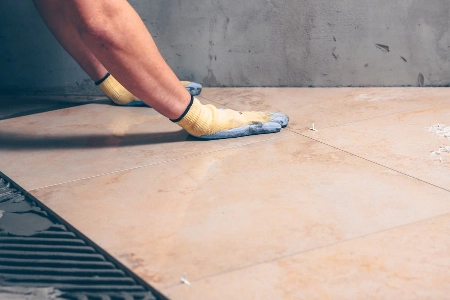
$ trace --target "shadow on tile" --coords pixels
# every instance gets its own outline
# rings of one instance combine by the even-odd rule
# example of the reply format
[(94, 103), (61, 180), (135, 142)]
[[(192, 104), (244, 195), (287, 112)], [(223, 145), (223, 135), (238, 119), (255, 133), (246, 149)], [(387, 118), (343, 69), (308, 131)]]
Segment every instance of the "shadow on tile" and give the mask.
[(175, 132), (165, 132), (137, 133), (129, 134), (122, 136), (103, 134), (66, 135), (53, 136), (21, 134), (4, 131), (0, 131), (0, 140), (1, 148), (6, 150), (39, 150), (62, 149), (88, 149), (118, 147), (123, 147), (158, 144), (163, 144), (190, 141), (206, 141), (190, 136), (183, 129)]
[(88, 104), (99, 104), (110, 105), (111, 101), (105, 97), (95, 96), (83, 96), (53, 95), (0, 95), (0, 120), (4, 120), (29, 115), (62, 109)]
[[(18, 182), (26, 189), (32, 189), (130, 168), (163, 162), (244, 145), (274, 138), (266, 135), (206, 142), (191, 137), (177, 125), (150, 108), (119, 107), (110, 105), (89, 104), (60, 110), (0, 121), (0, 169)], [(276, 137), (290, 135), (290, 131), (281, 131)]]

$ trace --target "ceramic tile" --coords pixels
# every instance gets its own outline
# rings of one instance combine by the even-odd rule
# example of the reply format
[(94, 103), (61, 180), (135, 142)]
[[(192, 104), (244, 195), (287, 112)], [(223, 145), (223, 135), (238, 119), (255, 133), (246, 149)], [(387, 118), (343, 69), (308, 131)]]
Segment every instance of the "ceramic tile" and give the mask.
[(163, 289), (177, 284), (185, 271), (189, 279), (194, 280), (328, 245), (409, 223), (450, 211), (449, 193), (445, 191), (301, 136), (295, 135), (203, 155), (33, 191), (36, 197), (155, 287)]
[(450, 272), (450, 216), (446, 215), (422, 222), (398, 228), (377, 234), (289, 257), (224, 274), (191, 282), (191, 286), (179, 285), (162, 291), (172, 299), (299, 299), (447, 299), (450, 292), (449, 280)]
[(320, 129), (404, 111), (430, 106), (442, 102), (448, 101), (448, 88), (443, 88), (206, 88), (202, 93), (202, 97), (229, 107), (242, 110), (260, 110), (277, 111), (290, 115), (289, 129), (301, 132), (309, 131), (313, 123)]
[(373, 161), (443, 188), (450, 190), (450, 153), (443, 152), (440, 160), (438, 155), (430, 154), (443, 146), (450, 147), (450, 139), (438, 136), (428, 131), (429, 127), (440, 122), (450, 126), (450, 99), (446, 104), (436, 105), (432, 107), (400, 113), (365, 121), (307, 133), (311, 137)]
[[(153, 164), (180, 158), (256, 142), (274, 137), (275, 135), (264, 135), (217, 141), (199, 141), (191, 137), (181, 128), (150, 108), (131, 108), (108, 105), (90, 104), (71, 108), (0, 121), (0, 170), (28, 190), (101, 174), (148, 164)], [(279, 135), (291, 134), (284, 130)]]
[(35, 95), (31, 96), (25, 95), (0, 95), (0, 120), (49, 111), (71, 107), (91, 103), (108, 103), (111, 101), (104, 97), (95, 96), (51, 95)]

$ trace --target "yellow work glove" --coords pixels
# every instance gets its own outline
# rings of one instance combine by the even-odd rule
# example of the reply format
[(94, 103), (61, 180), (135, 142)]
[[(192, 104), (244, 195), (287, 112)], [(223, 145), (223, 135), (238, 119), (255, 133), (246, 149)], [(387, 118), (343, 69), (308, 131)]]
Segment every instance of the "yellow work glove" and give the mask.
[(136, 104), (133, 102), (137, 101), (142, 102), (124, 87), (109, 73), (103, 78), (95, 83), (103, 92), (108, 98), (118, 105), (129, 105)]
[[(103, 92), (107, 97), (117, 105), (124, 106), (148, 106), (140, 100), (119, 83), (109, 72), (104, 78), (94, 83), (103, 91)], [(181, 81), (181, 83), (189, 92), (193, 96), (199, 95), (202, 89), (202, 85), (194, 82), (185, 81)]]
[(205, 139), (216, 139), (231, 138), (257, 134), (272, 133), (280, 131), (282, 127), (286, 127), (289, 120), (288, 116), (280, 113), (260, 112), (241, 112), (229, 109), (218, 109), (212, 105), (202, 105), (198, 99), (191, 97), (191, 101), (186, 110), (180, 118), (171, 121), (180, 126), (193, 136)]

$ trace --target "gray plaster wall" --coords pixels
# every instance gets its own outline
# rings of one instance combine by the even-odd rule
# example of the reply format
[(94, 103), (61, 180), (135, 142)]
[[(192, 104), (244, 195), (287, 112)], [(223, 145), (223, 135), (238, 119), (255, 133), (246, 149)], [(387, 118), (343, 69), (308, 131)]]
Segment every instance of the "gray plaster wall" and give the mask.
[[(336, 0), (307, 1), (303, 0), (183, 0), (130, 0), (152, 34), (164, 57), (180, 78), (199, 82), (206, 86), (415, 86), (450, 86), (450, 2), (446, 0)], [(31, 2), (22, 0), (0, 0), (0, 93), (99, 93), (94, 85), (57, 43), (40, 19)]]

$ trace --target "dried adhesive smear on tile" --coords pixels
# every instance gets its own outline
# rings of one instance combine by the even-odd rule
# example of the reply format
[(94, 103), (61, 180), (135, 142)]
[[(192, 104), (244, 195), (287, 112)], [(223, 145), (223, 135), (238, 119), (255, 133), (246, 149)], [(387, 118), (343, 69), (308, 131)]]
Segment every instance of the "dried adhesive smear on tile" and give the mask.
[[(433, 133), (438, 136), (446, 138), (450, 140), (450, 126), (446, 126), (445, 124), (436, 124), (429, 127), (427, 128), (429, 132)], [(438, 158), (441, 162), (443, 161), (442, 154), (445, 153), (450, 153), (450, 146), (444, 146), (446, 145), (442, 146), (437, 150), (433, 151), (431, 151), (431, 155), (438, 157)]]

